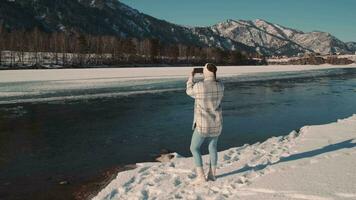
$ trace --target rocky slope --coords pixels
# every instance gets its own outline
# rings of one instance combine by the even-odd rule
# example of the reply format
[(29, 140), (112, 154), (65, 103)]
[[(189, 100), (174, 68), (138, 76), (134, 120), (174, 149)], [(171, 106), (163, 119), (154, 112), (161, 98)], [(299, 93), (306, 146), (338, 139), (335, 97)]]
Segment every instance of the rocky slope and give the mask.
[(117, 35), (123, 37), (148, 38), (156, 38), (167, 43), (179, 43), (200, 46), (208, 46), (219, 47), (225, 49), (236, 49), (248, 52), (254, 52), (253, 48), (240, 43), (218, 35), (207, 29), (203, 30), (198, 28), (194, 29), (178, 25), (146, 15), (116, 0), (5, 0), (0, 2), (0, 25), (2, 24), (9, 29), (28, 28), (36, 26), (46, 31), (52, 32), (55, 31), (74, 31), (98, 35)]
[(348, 47), (350, 51), (355, 52), (356, 52), (356, 42), (347, 42), (346, 44)]
[(331, 34), (324, 32), (310, 32), (306, 33), (298, 30), (284, 27), (280, 25), (271, 23), (260, 19), (253, 20), (255, 21), (237, 20), (229, 20), (217, 24), (211, 27), (214, 32), (218, 34), (231, 39), (256, 48), (256, 50), (262, 53), (267, 54), (294, 55), (292, 54), (311, 52), (323, 54), (338, 53), (350, 53), (350, 50), (347, 44), (341, 41)]

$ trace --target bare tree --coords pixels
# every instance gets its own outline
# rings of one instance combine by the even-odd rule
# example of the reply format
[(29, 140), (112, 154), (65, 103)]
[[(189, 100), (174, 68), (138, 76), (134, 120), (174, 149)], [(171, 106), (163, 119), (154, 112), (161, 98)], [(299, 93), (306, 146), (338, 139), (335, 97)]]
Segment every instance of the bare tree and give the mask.
[[(0, 65), (7, 65), (7, 61), (11, 67), (19, 64), (37, 66), (45, 64), (53, 64), (67, 66), (83, 66), (109, 64), (107, 65), (120, 64), (145, 63), (150, 64), (160, 63), (181, 64), (201, 64), (205, 62), (214, 62), (220, 64), (249, 64), (248, 55), (244, 54), (239, 51), (229, 51), (217, 48), (197, 46), (189, 46), (184, 44), (170, 43), (164, 43), (157, 39), (148, 38), (144, 39), (130, 38), (122, 38), (115, 36), (105, 36), (91, 35), (78, 32), (75, 30), (68, 30), (68, 32), (60, 32), (46, 33), (37, 28), (27, 31), (19, 29), (19, 30), (6, 31), (0, 22)], [(9, 55), (4, 55), (5, 50), (8, 50)]]
[(2, 53), (4, 49), (5, 51), (4, 41), (5, 37), (4, 28), (2, 22), (0, 22), (0, 67), (2, 64)]

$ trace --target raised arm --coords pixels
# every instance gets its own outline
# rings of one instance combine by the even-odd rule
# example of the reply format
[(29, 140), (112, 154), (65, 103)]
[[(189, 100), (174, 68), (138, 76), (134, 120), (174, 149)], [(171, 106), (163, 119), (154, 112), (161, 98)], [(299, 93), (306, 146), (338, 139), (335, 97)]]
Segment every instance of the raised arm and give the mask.
[(186, 84), (186, 94), (192, 97), (193, 98), (195, 98), (195, 91), (194, 86), (196, 86), (196, 84), (194, 82), (194, 73), (193, 71), (190, 75)]

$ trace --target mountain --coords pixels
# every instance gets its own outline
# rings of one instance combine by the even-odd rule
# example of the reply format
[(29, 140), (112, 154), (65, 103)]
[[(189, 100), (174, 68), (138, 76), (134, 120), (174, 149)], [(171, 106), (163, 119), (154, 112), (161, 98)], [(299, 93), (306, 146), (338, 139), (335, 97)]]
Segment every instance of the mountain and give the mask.
[(355, 52), (356, 52), (356, 42), (347, 42), (346, 44), (348, 47), (350, 51)]
[(97, 35), (116, 35), (121, 37), (150, 38), (156, 38), (165, 43), (177, 43), (205, 47), (216, 47), (228, 50), (238, 50), (251, 53), (258, 52), (267, 55), (296, 55), (299, 53), (304, 53), (311, 52), (323, 54), (336, 53), (347, 53), (354, 52), (355, 47), (354, 43), (345, 43), (328, 33), (315, 31), (306, 33), (295, 29), (288, 28), (259, 19), (253, 21), (243, 20), (228, 20), (212, 26), (204, 27), (188, 27), (179, 25), (155, 18), (140, 12), (124, 4), (117, 0), (2, 0), (0, 3), (0, 24), (8, 29), (18, 29), (23, 28), (28, 29), (36, 27), (48, 32), (62, 31), (69, 32), (79, 32)]
[(234, 49), (249, 52), (254, 52), (253, 48), (243, 44), (218, 35), (208, 30), (203, 30), (198, 28), (194, 29), (178, 25), (162, 20), (153, 17), (140, 12), (116, 0), (10, 0), (2, 0), (0, 3), (0, 25), (2, 24), (9, 29), (20, 28), (25, 28), (37, 26), (48, 32), (61, 31), (73, 31), (99, 35), (115, 35), (123, 37), (148, 38), (156, 38), (167, 43), (179, 43), (200, 46), (209, 46), (218, 47), (224, 49)]
[(261, 19), (257, 19), (253, 21), (239, 20), (228, 20), (225, 22), (219, 23), (211, 27), (214, 32), (218, 34), (231, 39), (256, 48), (260, 53), (269, 54), (291, 55), (299, 53), (311, 52), (323, 54), (336, 53), (349, 53), (350, 51), (346, 43), (345, 43), (328, 33), (315, 31), (306, 33), (298, 30), (284, 27), (280, 25), (271, 23)]
[(295, 54), (307, 51), (308, 50), (299, 45), (285, 38), (286, 33), (285, 33), (273, 26), (268, 27), (258, 24), (260, 20), (253, 21), (237, 20), (239, 21), (232, 20), (228, 20), (225, 22), (219, 23), (209, 28), (216, 33), (220, 35), (242, 43), (255, 48), (255, 49), (263, 54)]

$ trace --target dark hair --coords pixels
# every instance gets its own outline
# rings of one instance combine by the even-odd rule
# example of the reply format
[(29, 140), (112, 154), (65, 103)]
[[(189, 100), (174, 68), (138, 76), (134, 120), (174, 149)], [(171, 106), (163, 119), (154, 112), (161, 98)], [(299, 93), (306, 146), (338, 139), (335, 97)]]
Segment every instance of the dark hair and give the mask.
[(214, 73), (215, 79), (216, 81), (216, 76), (217, 68), (215, 64), (211, 63), (207, 63), (206, 66), (207, 64), (207, 68), (209, 71)]

